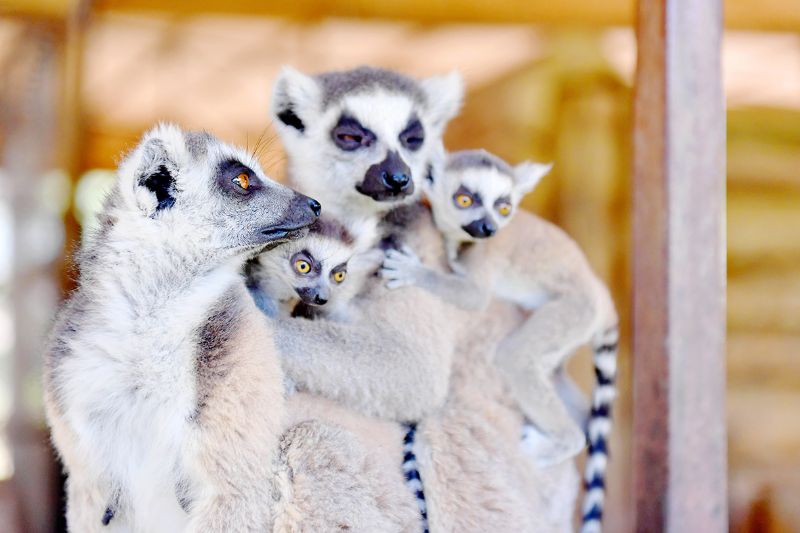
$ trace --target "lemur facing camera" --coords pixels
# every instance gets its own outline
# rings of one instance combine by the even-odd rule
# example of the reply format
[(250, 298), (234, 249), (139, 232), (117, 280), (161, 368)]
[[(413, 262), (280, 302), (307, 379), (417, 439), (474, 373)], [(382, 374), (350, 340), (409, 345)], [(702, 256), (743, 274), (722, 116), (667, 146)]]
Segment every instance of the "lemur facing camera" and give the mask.
[(363, 287), (366, 279), (374, 273), (383, 259), (383, 254), (368, 252), (369, 248), (376, 241), (377, 229), (374, 221), (363, 220), (359, 223), (352, 222), (347, 225), (323, 214), (310, 228), (307, 236), (275, 249), (263, 253), (248, 263), (247, 270), (248, 285), (260, 309), (273, 318), (279, 315), (312, 319), (322, 316), (335, 320), (343, 321), (351, 319), (358, 309), (349, 304)]
[(250, 155), (205, 133), (187, 133), (172, 125), (161, 125), (148, 132), (120, 166), (115, 185), (100, 213), (101, 228), (81, 246), (79, 285), (57, 317), (45, 354), (44, 386), (47, 417), (54, 443), (67, 471), (67, 521), (72, 531), (265, 531), (272, 527), (275, 506), (274, 467), (283, 420), (282, 375), (272, 341), (273, 333), (240, 280), (243, 262), (264, 249), (302, 236), (320, 213), (319, 203), (269, 179)]
[(591, 342), (594, 352), (594, 363), (597, 379), (588, 421), (589, 455), (585, 476), (588, 491), (583, 510), (586, 530), (598, 526), (602, 512), (611, 408), (615, 395), (616, 357), (618, 335), (616, 311), (607, 289), (594, 273), (577, 245), (559, 228), (531, 214), (516, 213), (520, 201), (550, 169), (550, 165), (526, 163), (513, 167), (501, 159), (483, 150), (454, 152), (448, 156), (444, 173), (428, 185), (428, 195), (435, 222), (445, 240), (453, 272), (443, 273), (424, 265), (409, 248), (388, 251), (381, 273), (390, 289), (415, 284), (456, 305), (470, 309), (484, 309), (492, 297), (508, 300), (534, 313), (500, 344), (495, 360), (526, 416), (550, 440), (536, 443), (537, 460), (544, 466), (557, 463), (579, 452), (586, 443), (585, 433), (558, 396), (554, 378), (575, 403), (576, 389), (563, 371), (564, 364), (579, 346)]

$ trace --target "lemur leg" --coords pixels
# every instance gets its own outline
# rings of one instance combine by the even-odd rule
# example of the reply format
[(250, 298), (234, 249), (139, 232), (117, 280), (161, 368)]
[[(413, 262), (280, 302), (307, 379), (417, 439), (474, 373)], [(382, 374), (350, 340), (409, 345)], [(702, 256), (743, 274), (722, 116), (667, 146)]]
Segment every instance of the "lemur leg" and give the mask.
[(98, 479), (93, 479), (91, 468), (82, 461), (75, 435), (61, 417), (51, 416), (51, 432), (65, 463), (71, 466), (66, 482), (67, 511), (66, 515), (68, 530), (93, 533), (106, 530), (102, 523), (104, 514), (111, 495), (110, 489), (104, 490)]
[(554, 383), (558, 394), (564, 403), (573, 420), (582, 428), (586, 428), (589, 420), (590, 404), (589, 399), (569, 375), (563, 366), (556, 370), (553, 376)]
[(524, 414), (546, 435), (553, 439), (553, 449), (543, 457), (542, 461), (556, 462), (576, 454), (585, 446), (586, 442), (583, 430), (573, 420), (555, 389), (553, 375), (575, 349), (589, 340), (594, 320), (594, 306), (583, 296), (563, 296), (549, 301), (534, 312), (531, 317), (500, 344), (496, 358), (496, 362)]

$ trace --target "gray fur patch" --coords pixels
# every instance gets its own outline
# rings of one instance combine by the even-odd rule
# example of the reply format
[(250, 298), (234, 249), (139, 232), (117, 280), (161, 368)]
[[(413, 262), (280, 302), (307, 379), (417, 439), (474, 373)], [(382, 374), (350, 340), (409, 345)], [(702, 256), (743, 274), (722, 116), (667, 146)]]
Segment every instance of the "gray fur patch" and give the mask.
[(231, 288), (213, 306), (208, 317), (198, 331), (197, 336), (196, 368), (197, 372), (197, 403), (195, 411), (191, 418), (196, 422), (202, 416), (202, 412), (215, 387), (229, 374), (229, 356), (232, 341), (238, 330), (240, 321), (243, 311), (243, 305), (236, 288)]
[(362, 93), (378, 88), (391, 92), (403, 94), (420, 104), (424, 105), (428, 102), (425, 93), (416, 81), (404, 75), (388, 70), (373, 67), (363, 66), (351, 70), (327, 72), (314, 76), (322, 90), (322, 102), (323, 108), (327, 108), (331, 105), (338, 102), (347, 95)]
[(187, 149), (194, 159), (198, 159), (201, 157), (206, 155), (207, 151), (208, 145), (215, 140), (212, 135), (205, 131), (201, 131), (197, 132), (194, 131), (185, 133), (185, 143)]
[(513, 168), (503, 160), (483, 149), (477, 150), (467, 150), (455, 152), (449, 154), (446, 167), (447, 171), (459, 171), (474, 168), (492, 168), (513, 178), (514, 174)]
[(323, 216), (316, 220), (314, 224), (309, 229), (309, 234), (317, 234), (326, 237), (338, 240), (350, 246), (354, 242), (354, 238), (347, 228), (339, 222), (333, 219)]

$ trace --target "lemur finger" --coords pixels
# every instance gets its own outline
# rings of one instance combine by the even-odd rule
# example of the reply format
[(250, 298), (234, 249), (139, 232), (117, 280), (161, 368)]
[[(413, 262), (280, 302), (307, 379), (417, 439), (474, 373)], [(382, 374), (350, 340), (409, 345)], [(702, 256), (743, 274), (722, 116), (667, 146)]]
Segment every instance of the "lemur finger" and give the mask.
[(405, 268), (409, 266), (407, 261), (403, 260), (391, 259), (388, 258), (384, 260), (382, 267), (392, 270), (396, 270)]
[(391, 290), (407, 286), (409, 284), (407, 280), (403, 279), (392, 279), (386, 282), (386, 287)]
[(417, 259), (418, 259), (416, 253), (409, 246), (405, 244), (401, 246), (401, 249), (402, 253), (412, 258)]

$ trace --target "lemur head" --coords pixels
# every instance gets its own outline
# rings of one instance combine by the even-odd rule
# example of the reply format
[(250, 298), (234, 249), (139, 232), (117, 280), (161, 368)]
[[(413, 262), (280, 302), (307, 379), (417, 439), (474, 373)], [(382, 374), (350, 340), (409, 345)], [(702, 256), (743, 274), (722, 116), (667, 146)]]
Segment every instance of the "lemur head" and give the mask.
[(323, 216), (310, 227), (308, 235), (279, 248), (262, 253), (250, 270), (251, 283), (256, 284), (273, 298), (284, 303), (300, 301), (305, 305), (335, 307), (344, 304), (355, 294), (350, 282), (351, 271), (358, 280), (362, 270), (359, 255), (371, 246), (376, 239), (377, 229), (376, 224), (365, 221), (360, 224), (345, 225), (329, 217)]
[(185, 132), (173, 125), (161, 124), (145, 134), (140, 143), (120, 166), (116, 188), (109, 200), (109, 217), (113, 224), (127, 224), (134, 233), (157, 236), (210, 257), (232, 256), (257, 252), (264, 248), (302, 236), (320, 213), (319, 203), (269, 179), (250, 155), (203, 132)]
[(418, 81), (391, 71), (368, 67), (309, 76), (285, 66), (275, 83), (272, 99), (272, 115), (288, 154), (291, 179), (299, 188), (320, 197), (328, 211), (340, 215), (355, 213), (362, 215), (382, 214), (402, 202), (414, 200), (427, 173), (430, 149), (440, 144), (446, 123), (459, 111), (463, 94), (462, 80), (457, 73), (423, 79)]
[(426, 188), (426, 193), (430, 200), (436, 225), (443, 233), (456, 242), (471, 241), (491, 237), (510, 220), (522, 198), (535, 187), (541, 178), (549, 172), (553, 164), (525, 162), (513, 167), (501, 159), (484, 150), (468, 150), (449, 154), (444, 163), (444, 168)]

